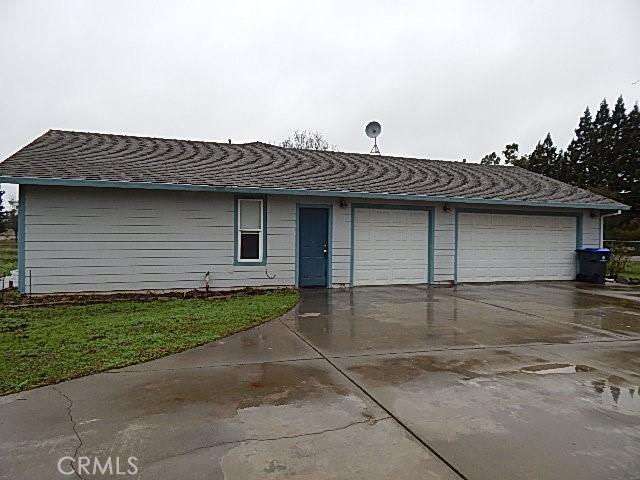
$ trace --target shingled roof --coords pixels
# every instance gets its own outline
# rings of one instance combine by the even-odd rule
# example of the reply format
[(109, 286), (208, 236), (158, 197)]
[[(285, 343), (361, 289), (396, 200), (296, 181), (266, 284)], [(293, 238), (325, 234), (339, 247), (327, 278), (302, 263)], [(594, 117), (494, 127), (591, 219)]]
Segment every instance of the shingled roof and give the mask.
[(498, 166), (353, 153), (288, 149), (259, 142), (234, 144), (51, 130), (0, 163), (0, 181), (6, 183), (105, 186), (121, 186), (131, 188), (168, 188), (273, 193), (302, 193), (355, 197), (425, 199), (458, 202), (522, 204), (581, 207), (610, 209), (627, 207), (612, 200), (517, 167)]

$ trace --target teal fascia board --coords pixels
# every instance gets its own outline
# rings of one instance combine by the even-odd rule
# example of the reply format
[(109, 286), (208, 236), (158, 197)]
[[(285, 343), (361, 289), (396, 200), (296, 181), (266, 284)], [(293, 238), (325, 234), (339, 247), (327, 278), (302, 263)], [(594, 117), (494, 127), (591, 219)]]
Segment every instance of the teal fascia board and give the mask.
[(455, 215), (454, 240), (454, 285), (458, 284), (457, 280), (458, 264), (459, 236), (459, 212), (456, 208)]
[(348, 198), (415, 201), (443, 202), (457, 204), (512, 205), (527, 207), (539, 207), (608, 210), (630, 210), (630, 206), (620, 203), (604, 204), (574, 203), (547, 201), (530, 201), (440, 196), (405, 194), (396, 194), (342, 191), (297, 189), (199, 185), (165, 183), (110, 181), (71, 179), (21, 177), (1, 176), (0, 183), (35, 185), (80, 187), (142, 189), (159, 190), (194, 191), (265, 195), (271, 194), (278, 195), (297, 195)]
[(519, 210), (487, 208), (457, 208), (455, 212), (464, 213), (476, 213), (499, 214), (521, 215), (536, 216), (566, 216), (570, 217), (580, 215), (574, 212), (550, 211), (539, 211)]
[(429, 211), (428, 220), (428, 260), (428, 284), (434, 284), (435, 260), (435, 208), (431, 207), (428, 211)]
[(26, 199), (26, 193), (24, 188), (20, 187), (19, 190), (18, 215), (18, 289), (21, 295), (26, 293), (26, 280), (25, 257), (26, 247), (25, 249), (26, 235), (26, 210), (27, 206)]
[(426, 254), (428, 259), (427, 283), (432, 284), (434, 280), (435, 258), (435, 207), (430, 206), (408, 205), (372, 204), (367, 204), (351, 203), (351, 231), (350, 254), (350, 285), (354, 287), (354, 262), (355, 240), (354, 236), (355, 232), (355, 209), (378, 209), (401, 210), (411, 210), (424, 211), (428, 212), (427, 250)]

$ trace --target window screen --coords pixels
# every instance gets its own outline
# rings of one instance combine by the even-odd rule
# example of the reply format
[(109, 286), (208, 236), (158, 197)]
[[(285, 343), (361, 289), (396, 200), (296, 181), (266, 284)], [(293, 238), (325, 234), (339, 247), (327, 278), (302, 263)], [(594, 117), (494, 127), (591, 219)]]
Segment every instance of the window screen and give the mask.
[(240, 259), (247, 260), (251, 259), (254, 260), (258, 260), (260, 257), (260, 248), (259, 233), (248, 233), (242, 232), (240, 239)]

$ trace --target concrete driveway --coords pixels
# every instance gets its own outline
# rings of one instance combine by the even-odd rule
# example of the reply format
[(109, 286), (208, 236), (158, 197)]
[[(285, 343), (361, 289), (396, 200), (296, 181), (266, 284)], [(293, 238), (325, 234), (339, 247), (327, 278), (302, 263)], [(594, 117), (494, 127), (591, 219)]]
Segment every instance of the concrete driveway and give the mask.
[[(534, 284), (466, 285), (453, 289), (418, 287), (376, 287), (337, 291), (305, 291), (299, 308), (284, 317), (221, 341), (152, 362), (0, 398), (0, 479), (71, 478), (56, 472), (60, 456), (97, 457), (101, 463), (136, 457), (137, 474), (118, 478), (170, 479), (334, 478), (533, 479), (640, 479), (640, 304), (585, 291), (571, 283), (538, 283)], [(82, 478), (102, 478), (84, 471)], [(67, 459), (60, 466), (71, 468)]]

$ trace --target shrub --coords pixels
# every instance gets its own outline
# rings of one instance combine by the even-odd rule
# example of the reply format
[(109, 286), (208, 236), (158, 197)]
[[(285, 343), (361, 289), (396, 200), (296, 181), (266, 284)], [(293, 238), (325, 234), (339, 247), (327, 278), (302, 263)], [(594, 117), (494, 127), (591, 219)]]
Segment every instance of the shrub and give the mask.
[(612, 243), (611, 247), (612, 253), (608, 266), (608, 274), (610, 278), (615, 278), (626, 270), (629, 264), (632, 255), (634, 251), (632, 247), (619, 243)]

